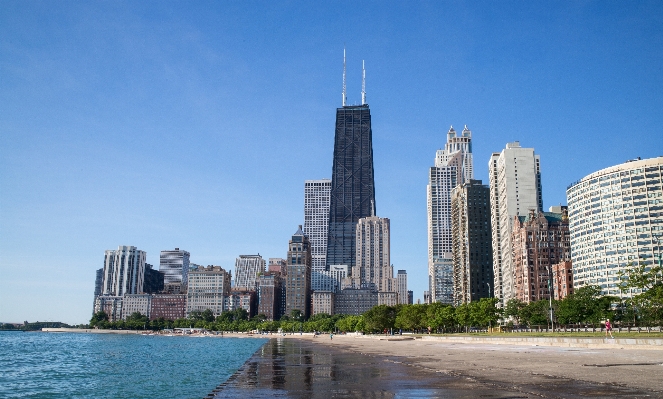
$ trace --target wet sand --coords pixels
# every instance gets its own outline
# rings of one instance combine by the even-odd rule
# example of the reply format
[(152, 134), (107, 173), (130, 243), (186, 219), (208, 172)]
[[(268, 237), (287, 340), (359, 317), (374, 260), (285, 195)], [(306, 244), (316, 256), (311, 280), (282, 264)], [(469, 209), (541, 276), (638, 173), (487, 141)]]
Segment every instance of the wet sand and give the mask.
[(663, 398), (663, 351), (621, 350), (505, 345), (443, 343), (423, 340), (381, 339), (345, 336), (321, 336), (317, 338), (289, 336), (271, 339), (236, 373), (207, 397), (212, 398), (285, 397), (290, 398), (556, 398)]

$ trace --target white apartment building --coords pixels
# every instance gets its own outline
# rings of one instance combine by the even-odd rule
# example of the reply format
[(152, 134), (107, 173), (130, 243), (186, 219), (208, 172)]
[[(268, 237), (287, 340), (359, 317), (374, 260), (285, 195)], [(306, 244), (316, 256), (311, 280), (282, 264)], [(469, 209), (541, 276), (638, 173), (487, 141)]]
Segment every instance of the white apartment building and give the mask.
[(428, 237), (428, 263), (429, 289), (431, 296), (431, 301), (452, 304), (453, 300), (452, 228), (451, 223), (451, 191), (458, 185), (473, 178), (473, 166), (471, 132), (466, 126), (459, 137), (452, 126), (447, 134), (446, 148), (436, 151), (435, 166), (429, 169), (429, 183), (427, 187)]
[(126, 294), (137, 294), (143, 292), (144, 274), (146, 257), (146, 253), (133, 246), (118, 246), (118, 250), (105, 250), (105, 256), (103, 274), (103, 278), (101, 294), (108, 296), (123, 296)]
[(219, 266), (212, 266), (204, 267), (200, 266), (195, 270), (190, 271), (189, 276), (189, 281), (187, 293), (186, 312), (187, 318), (191, 312), (198, 311), (204, 311), (208, 309), (212, 311), (215, 317), (220, 315), (226, 309), (224, 305), (224, 298), (230, 295), (231, 285), (231, 273), (226, 271)]
[(499, 299), (502, 305), (515, 296), (515, 290), (512, 237), (513, 221), (515, 216), (526, 216), (531, 208), (542, 212), (542, 197), (540, 163), (540, 157), (534, 153), (534, 148), (522, 148), (517, 141), (507, 144), (505, 149), (500, 153), (493, 153), (489, 161), (489, 173), (493, 259), (494, 285), (494, 296)]
[[(638, 159), (597, 171), (570, 185), (567, 190), (570, 241), (574, 284), (574, 290), (587, 285), (599, 285), (604, 295), (623, 296), (618, 287), (619, 282), (618, 273), (640, 263), (651, 266), (658, 263), (663, 249), (663, 156), (644, 160)], [(634, 291), (625, 296), (639, 293)]]
[(264, 259), (259, 255), (241, 255), (236, 259), (235, 268), (235, 272), (234, 289), (243, 290), (256, 291), (259, 273), (265, 272), (266, 263)]
[[(331, 179), (322, 179), (318, 180), (306, 180), (304, 191), (304, 233), (309, 239), (311, 245), (312, 265), (312, 272), (321, 271), (326, 270), (326, 263), (327, 241), (330, 207)], [(313, 285), (312, 290), (320, 290), (323, 288)]]

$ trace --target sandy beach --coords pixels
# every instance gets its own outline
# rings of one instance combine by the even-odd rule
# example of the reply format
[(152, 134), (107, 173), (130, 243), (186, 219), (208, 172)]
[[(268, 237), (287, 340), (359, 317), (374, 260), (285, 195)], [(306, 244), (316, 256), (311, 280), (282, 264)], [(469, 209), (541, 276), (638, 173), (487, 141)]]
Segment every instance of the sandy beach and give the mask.
[[(597, 398), (606, 397), (651, 398), (663, 397), (663, 351), (639, 349), (639, 345), (617, 349), (611, 344), (602, 349), (598, 344), (589, 348), (564, 345), (465, 343), (407, 337), (353, 336), (337, 335), (331, 340), (328, 336), (286, 335), (273, 339), (211, 397), (268, 397), (272, 396), (295, 397), (352, 397), (539, 398)], [(301, 376), (302, 367), (308, 371)]]

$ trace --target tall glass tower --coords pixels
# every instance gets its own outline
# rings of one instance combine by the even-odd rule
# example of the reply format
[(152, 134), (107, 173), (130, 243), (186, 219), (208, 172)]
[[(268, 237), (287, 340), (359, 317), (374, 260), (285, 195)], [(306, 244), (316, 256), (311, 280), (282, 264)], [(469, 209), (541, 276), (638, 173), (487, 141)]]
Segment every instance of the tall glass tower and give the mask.
[(369, 108), (367, 104), (356, 106), (345, 106), (337, 109), (331, 190), (330, 195), (330, 210), (326, 265), (347, 265), (351, 268), (355, 266), (356, 260), (355, 238), (356, 226), (360, 218), (373, 216), (375, 207), (375, 193), (372, 142), (371, 117)]

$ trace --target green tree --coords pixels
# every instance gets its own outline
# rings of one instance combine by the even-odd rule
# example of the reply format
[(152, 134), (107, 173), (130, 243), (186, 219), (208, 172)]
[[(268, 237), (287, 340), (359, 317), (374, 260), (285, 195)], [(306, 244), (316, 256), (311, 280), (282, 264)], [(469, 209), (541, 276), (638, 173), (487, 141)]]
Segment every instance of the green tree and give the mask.
[(291, 309), (290, 317), (292, 320), (299, 321), (303, 321), (304, 316), (301, 311), (302, 310), (297, 309), (293, 309), (292, 311)]
[(100, 311), (95, 313), (94, 313), (89, 323), (92, 328), (96, 327), (105, 328), (100, 326), (103, 325), (107, 324), (108, 320), (108, 316), (104, 311)]
[(549, 320), (549, 304), (548, 300), (532, 301), (520, 310), (518, 314), (518, 318), (523, 322), (529, 325), (530, 327), (534, 325), (547, 325)]
[(633, 289), (643, 291), (649, 290), (656, 284), (661, 282), (661, 273), (662, 271), (660, 266), (647, 266), (646, 262), (641, 262), (637, 265), (632, 262), (625, 269), (618, 272), (618, 276), (620, 280), (620, 290), (624, 293), (629, 292)]
[(495, 325), (500, 316), (500, 311), (496, 306), (498, 300), (495, 298), (482, 298), (478, 301), (471, 302), (470, 307), (470, 315), (473, 325), (487, 327), (490, 325)]
[(557, 303), (556, 317), (561, 324), (573, 324), (584, 323), (596, 325), (606, 318), (614, 318), (611, 309), (611, 303), (619, 301), (619, 298), (601, 295), (601, 287), (596, 285), (590, 285), (578, 289), (573, 293)]
[(412, 305), (407, 305), (401, 306), (396, 316), (394, 326), (401, 329), (406, 330), (414, 331), (422, 328), (426, 322), (427, 316), (427, 305), (419, 304), (414, 304)]
[(514, 298), (509, 300), (506, 304), (504, 308), (504, 316), (509, 318), (513, 318), (516, 322), (516, 324), (520, 324), (521, 320), (520, 319), (520, 314), (522, 309), (528, 305), (524, 302)]
[(394, 327), (397, 312), (396, 307), (384, 305), (378, 305), (363, 314), (363, 318), (367, 331), (376, 331), (380, 332), (386, 329), (390, 329)]
[(466, 330), (470, 325), (472, 321), (470, 309), (470, 305), (466, 303), (456, 306), (454, 314), (455, 319), (459, 325), (464, 326)]

